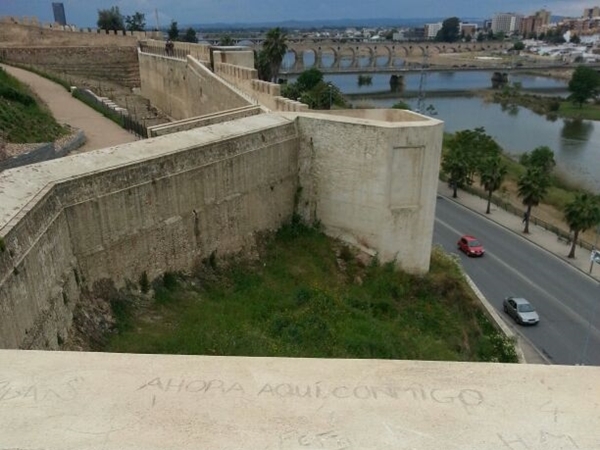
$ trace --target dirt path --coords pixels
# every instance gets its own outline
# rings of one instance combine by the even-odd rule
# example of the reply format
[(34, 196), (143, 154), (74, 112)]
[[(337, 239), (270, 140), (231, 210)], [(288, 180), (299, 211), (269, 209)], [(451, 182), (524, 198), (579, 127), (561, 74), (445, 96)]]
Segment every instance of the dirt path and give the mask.
[(5, 71), (29, 86), (48, 107), (58, 122), (83, 130), (87, 139), (87, 143), (74, 153), (85, 152), (134, 141), (138, 139), (135, 135), (128, 132), (104, 116), (73, 97), (60, 85), (26, 70), (0, 64)]

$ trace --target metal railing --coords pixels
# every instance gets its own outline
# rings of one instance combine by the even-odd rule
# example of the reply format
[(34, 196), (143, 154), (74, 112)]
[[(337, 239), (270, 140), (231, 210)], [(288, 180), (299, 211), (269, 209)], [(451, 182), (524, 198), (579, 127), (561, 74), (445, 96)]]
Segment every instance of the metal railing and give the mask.
[(115, 109), (104, 102), (87, 89), (73, 88), (72, 95), (87, 104), (91, 107), (119, 125), (123, 128), (142, 138), (148, 138), (148, 130), (145, 123), (141, 123), (127, 114)]

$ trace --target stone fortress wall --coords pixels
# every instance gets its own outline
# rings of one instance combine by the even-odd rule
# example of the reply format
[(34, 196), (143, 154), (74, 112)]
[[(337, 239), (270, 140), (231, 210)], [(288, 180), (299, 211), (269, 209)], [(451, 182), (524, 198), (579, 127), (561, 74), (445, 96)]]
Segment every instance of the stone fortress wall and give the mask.
[(109, 278), (121, 286), (126, 279), (136, 282), (144, 270), (151, 279), (168, 270), (189, 270), (197, 258), (207, 257), (215, 250), (220, 256), (252, 244), (253, 233), (278, 227), (291, 216), (297, 184), (297, 128), (292, 121), (276, 116), (261, 115), (209, 127), (170, 135), (11, 170), (0, 173), (0, 185), (3, 189), (0, 211), (0, 233), (5, 247), (0, 256), (0, 348), (56, 348), (67, 337), (72, 312), (84, 288), (92, 289), (95, 281)]
[[(238, 251), (251, 245), (255, 233), (276, 228), (291, 217), (294, 208), (308, 221), (320, 220), (327, 232), (414, 273), (428, 271), (443, 123), (408, 111), (339, 111), (324, 113), (296, 111), (268, 113), (285, 108), (260, 103), (243, 82), (253, 83), (269, 100), (278, 98), (276, 85), (245, 77), (253, 64), (248, 51), (211, 49), (204, 55), (225, 65), (241, 64), (226, 77), (215, 73), (193, 55), (166, 55), (163, 48), (149, 46), (132, 48), (137, 54), (142, 95), (178, 122), (159, 127), (160, 137), (1, 172), (0, 233), (2, 244), (0, 255), (0, 348), (57, 348), (68, 337), (73, 308), (98, 280), (111, 279), (121, 286), (128, 280), (136, 283), (144, 271), (151, 279), (168, 270), (190, 270), (198, 258)], [(205, 47), (191, 44), (187, 49), (199, 56)], [(190, 123), (203, 126), (189, 131)]]
[(0, 61), (22, 65), (32, 65), (40, 70), (68, 77), (81, 77), (115, 82), (128, 87), (136, 87), (140, 84), (137, 54), (138, 36), (127, 36), (115, 34), (68, 31), (36, 25), (32, 21), (28, 26), (5, 17), (0, 19)]
[[(428, 269), (443, 126), (442, 122), (399, 109), (269, 113), (267, 107), (249, 102), (240, 107), (223, 103), (227, 110), (180, 120), (164, 136), (0, 172), (0, 348), (56, 349), (68, 337), (73, 310), (95, 283), (111, 276), (119, 285), (146, 272), (151, 278), (167, 270), (187, 270), (197, 258), (234, 252), (252, 245), (256, 233), (276, 228), (290, 217), (295, 208), (308, 220), (321, 220), (327, 232), (418, 274)], [(372, 448), (466, 448), (593, 449), (599, 443), (598, 368), (581, 367), (443, 362), (220, 357), (0, 350), (0, 435), (6, 448), (101, 448), (107, 450), (127, 448), (229, 449)], [(179, 90), (176, 106), (182, 115), (195, 107), (182, 104), (183, 92), (209, 79), (196, 68), (203, 59), (187, 53), (180, 58), (143, 57), (141, 81), (153, 79), (148, 93), (160, 97), (157, 85)], [(236, 89), (236, 76), (222, 84), (230, 97)], [(173, 86), (160, 78), (173, 72), (182, 76)], [(274, 85), (254, 83), (263, 90), (276, 92)], [(196, 123), (204, 127), (180, 131)], [(183, 77), (194, 78), (186, 88)], [(153, 65), (162, 69), (152, 75)]]

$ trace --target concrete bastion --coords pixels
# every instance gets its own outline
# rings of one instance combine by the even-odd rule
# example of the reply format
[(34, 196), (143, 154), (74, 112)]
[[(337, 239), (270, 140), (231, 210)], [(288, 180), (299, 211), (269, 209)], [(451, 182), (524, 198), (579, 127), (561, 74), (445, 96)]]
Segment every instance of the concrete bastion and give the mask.
[(47, 352), (0, 350), (0, 449), (89, 450), (195, 450), (200, 449), (223, 450), (241, 449), (290, 450), (318, 449), (349, 450), (438, 450), (442, 449), (481, 450), (565, 450), (600, 449), (600, 373), (597, 368), (535, 365), (401, 361), (263, 358)]
[(82, 300), (82, 292), (93, 292), (96, 281), (113, 280), (119, 287), (130, 281), (137, 284), (144, 271), (151, 279), (167, 271), (189, 271), (197, 261), (214, 253), (225, 255), (253, 247), (256, 232), (278, 229), (296, 211), (308, 221), (320, 220), (325, 231), (414, 273), (424, 273), (429, 267), (437, 178), (442, 136), (442, 123), (408, 111), (352, 111), (335, 115), (311, 113), (281, 113), (263, 114), (0, 172), (0, 341), (0, 348), (57, 349), (68, 338), (75, 306)]

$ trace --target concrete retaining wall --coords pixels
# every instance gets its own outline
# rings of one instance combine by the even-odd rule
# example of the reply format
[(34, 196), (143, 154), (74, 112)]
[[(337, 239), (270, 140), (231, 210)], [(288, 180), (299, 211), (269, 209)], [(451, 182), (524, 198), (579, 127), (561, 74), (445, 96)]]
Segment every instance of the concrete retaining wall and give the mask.
[(49, 160), (61, 157), (80, 147), (85, 143), (86, 139), (84, 132), (80, 130), (75, 133), (65, 142), (60, 144), (52, 143), (41, 144), (38, 148), (28, 151), (2, 161), (0, 161), (0, 172), (4, 170)]
[(83, 286), (91, 287), (94, 281), (108, 277), (122, 285), (126, 279), (137, 281), (144, 270), (151, 279), (168, 270), (189, 270), (196, 259), (206, 257), (216, 250), (220, 255), (234, 252), (253, 244), (254, 232), (277, 228), (291, 216), (298, 182), (297, 173), (298, 138), (295, 124), (281, 117), (260, 115), (205, 128), (123, 145), (2, 172), (0, 181), (3, 191), (0, 206), (0, 230), (6, 249), (0, 253), (0, 348), (56, 348), (68, 332), (73, 308), (78, 301)]
[(143, 96), (151, 100), (152, 104), (176, 120), (180, 120), (255, 104), (251, 98), (225, 83), (195, 58), (188, 56), (186, 60), (140, 52), (140, 64), (141, 92)]

